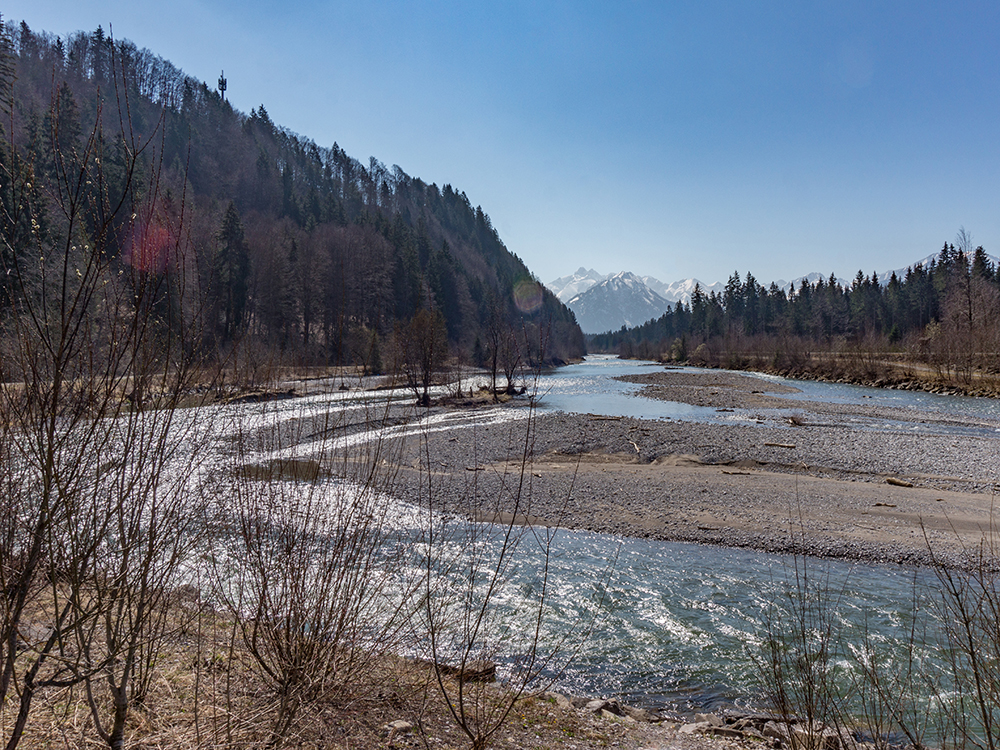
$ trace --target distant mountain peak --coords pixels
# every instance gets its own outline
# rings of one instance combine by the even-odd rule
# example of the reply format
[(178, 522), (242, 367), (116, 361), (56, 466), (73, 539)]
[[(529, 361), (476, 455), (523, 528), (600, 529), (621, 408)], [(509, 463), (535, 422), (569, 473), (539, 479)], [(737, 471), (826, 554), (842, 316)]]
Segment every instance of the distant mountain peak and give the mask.
[(581, 266), (575, 273), (553, 280), (546, 285), (561, 302), (565, 303), (569, 300), (607, 278), (607, 276)]
[(598, 333), (638, 325), (661, 315), (670, 307), (670, 303), (647, 286), (641, 278), (628, 271), (623, 271), (606, 278), (570, 299), (566, 304), (573, 310), (584, 333)]

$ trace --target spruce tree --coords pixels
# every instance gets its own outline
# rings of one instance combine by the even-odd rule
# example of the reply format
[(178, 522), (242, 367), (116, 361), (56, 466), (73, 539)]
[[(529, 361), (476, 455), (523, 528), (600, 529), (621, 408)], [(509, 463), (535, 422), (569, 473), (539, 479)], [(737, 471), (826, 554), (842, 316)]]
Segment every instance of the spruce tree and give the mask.
[(250, 272), (249, 251), (239, 213), (234, 203), (230, 202), (224, 216), (218, 236), (218, 243), (214, 265), (216, 298), (220, 308), (223, 341), (229, 341), (233, 339), (242, 326), (248, 299), (248, 287)]

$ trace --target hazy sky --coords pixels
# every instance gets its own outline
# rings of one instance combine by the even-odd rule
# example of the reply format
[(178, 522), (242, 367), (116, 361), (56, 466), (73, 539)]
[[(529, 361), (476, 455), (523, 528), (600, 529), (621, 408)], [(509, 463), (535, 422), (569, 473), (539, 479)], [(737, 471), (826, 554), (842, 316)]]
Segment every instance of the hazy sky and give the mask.
[(629, 270), (668, 281), (694, 276), (706, 282), (723, 281), (735, 270), (750, 271), (762, 282), (819, 271), (844, 277), (902, 267), (937, 250), (963, 226), (993, 255), (1000, 249), (1000, 2), (707, 1), (427, 2), (159, 0), (6, 0), (3, 17), (59, 34), (105, 26), (213, 85), (225, 68), (230, 101), (245, 113), (263, 102), (273, 120), (327, 147), (335, 142), (362, 162), (372, 155), (428, 182), (450, 183), (489, 213), (503, 240), (545, 282), (584, 266), (607, 272)]

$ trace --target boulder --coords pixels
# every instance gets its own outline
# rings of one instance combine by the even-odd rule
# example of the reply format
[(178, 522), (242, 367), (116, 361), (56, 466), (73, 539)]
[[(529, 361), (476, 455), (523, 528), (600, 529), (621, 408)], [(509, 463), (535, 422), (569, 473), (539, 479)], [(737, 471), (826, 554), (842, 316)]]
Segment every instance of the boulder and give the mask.
[(570, 709), (574, 707), (573, 702), (563, 694), (552, 691), (548, 691), (542, 696), (546, 699), (552, 702), (561, 709)]
[(391, 744), (396, 736), (408, 733), (414, 729), (414, 725), (408, 721), (402, 720), (396, 720), (382, 727), (383, 734), (387, 737), (387, 742)]

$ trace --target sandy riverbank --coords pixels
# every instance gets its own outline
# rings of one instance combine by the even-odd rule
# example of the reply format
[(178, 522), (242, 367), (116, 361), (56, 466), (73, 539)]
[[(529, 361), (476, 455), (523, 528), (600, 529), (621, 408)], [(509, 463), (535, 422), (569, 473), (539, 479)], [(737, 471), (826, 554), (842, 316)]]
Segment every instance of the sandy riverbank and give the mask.
[[(454, 510), (488, 516), (516, 511), (534, 522), (633, 536), (688, 541), (872, 561), (920, 562), (928, 560), (928, 544), (936, 554), (958, 555), (977, 546), (991, 526), (1000, 441), (1000, 424), (972, 417), (958, 418), (909, 409), (788, 401), (772, 395), (788, 388), (735, 372), (694, 373), (679, 370), (651, 372), (633, 379), (646, 385), (646, 395), (715, 408), (761, 411), (759, 423), (705, 424), (535, 412), (528, 437), (525, 473), (519, 475), (528, 420), (427, 434), (421, 446), (412, 440), (399, 477), (403, 496), (426, 491), (428, 472), (434, 492)], [(958, 424), (975, 434), (945, 434), (943, 429)], [(768, 411), (783, 408), (784, 417)]]

